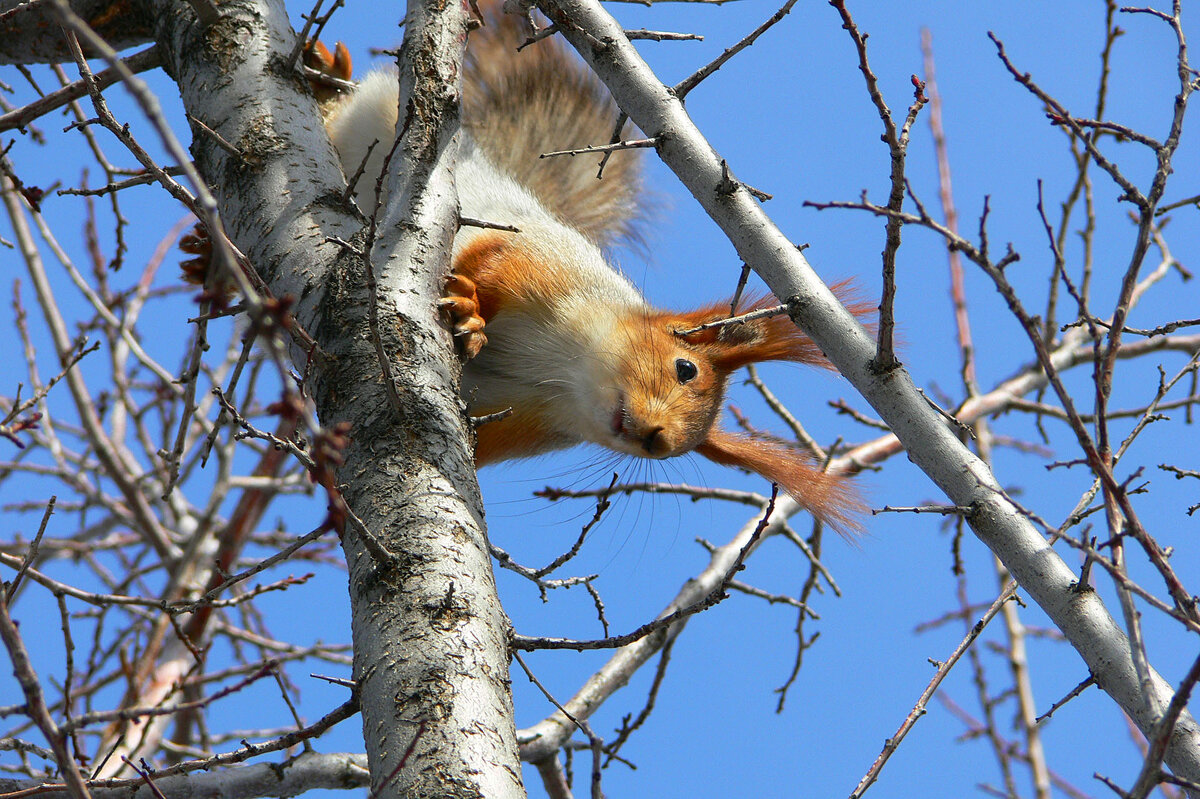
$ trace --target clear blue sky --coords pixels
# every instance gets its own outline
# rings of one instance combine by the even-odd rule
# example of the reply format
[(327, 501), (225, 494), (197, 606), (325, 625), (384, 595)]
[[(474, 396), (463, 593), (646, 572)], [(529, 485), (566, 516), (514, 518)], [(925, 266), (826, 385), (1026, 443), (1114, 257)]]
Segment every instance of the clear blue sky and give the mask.
[[(848, 795), (934, 673), (927, 659), (945, 659), (963, 634), (961, 623), (918, 635), (913, 628), (955, 607), (949, 536), (939, 516), (886, 515), (868, 519), (869, 534), (857, 548), (830, 538), (824, 559), (843, 593), (818, 595), (808, 633), (821, 632), (780, 715), (774, 691), (787, 677), (794, 654), (794, 611), (739, 595), (692, 620), (678, 643), (654, 714), (622, 752), (638, 770), (614, 764), (603, 777), (609, 797), (831, 797)], [(1040, 311), (1049, 259), (1035, 205), (1039, 178), (1054, 210), (1072, 180), (1064, 135), (1048, 124), (1037, 101), (1008, 77), (986, 33), (1003, 38), (1011, 57), (1071, 110), (1089, 117), (1094, 109), (1104, 19), (1102, 3), (854, 2), (849, 8), (864, 31), (885, 98), (899, 116), (912, 98), (909, 75), (922, 73), (919, 29), (931, 30), (963, 233), (975, 232), (985, 195), (990, 197), (993, 247), (1011, 242), (1023, 257), (1009, 275)], [(849, 39), (828, 3), (799, 2), (791, 15), (688, 96), (688, 111), (741, 179), (775, 196), (765, 208), (828, 280), (853, 277), (868, 297), (878, 293), (883, 224), (860, 212), (805, 209), (803, 201), (886, 199), (889, 160)], [(567, 572), (596, 573), (614, 632), (630, 630), (655, 615), (707, 560), (695, 537), (723, 544), (749, 516), (745, 510), (672, 498), (621, 497)], [(491, 538), (525, 564), (541, 564), (566, 548), (593, 512), (589, 502), (551, 506), (531, 494), (547, 485), (595, 489), (612, 477), (609, 458), (580, 449), (563, 455), (487, 468), (481, 474)], [(657, 305), (686, 307), (730, 295), (740, 266), (732, 248), (668, 171), (650, 159), (650, 184), (662, 201), (644, 254), (622, 253), (622, 266)], [(944, 250), (930, 233), (908, 229), (899, 257), (897, 313), (906, 365), (927, 392), (961, 396)], [(995, 763), (984, 741), (958, 741), (966, 727), (936, 700), (868, 795), (879, 797), (983, 795), (974, 786), (999, 783)], [(1043, 727), (1051, 768), (1091, 796), (1108, 793), (1091, 775), (1098, 770), (1127, 786), (1141, 763), (1121, 713), (1093, 688)], [(704, 42), (640, 43), (639, 48), (664, 81), (676, 82), (738, 40), (777, 8), (760, 0), (723, 4), (609, 5), (627, 27), (702, 33)], [(1120, 16), (1107, 116), (1162, 139), (1175, 87), (1173, 41), (1165, 24), (1147, 16)], [(348, 641), (348, 606), (341, 574), (329, 572), (318, 581), (259, 601), (278, 636)], [(781, 366), (762, 372), (820, 442), (869, 440), (874, 433), (832, 413), (826, 402), (839, 397), (870, 413), (845, 380)], [(1032, 359), (1032, 352), (988, 281), (968, 266), (967, 280), (981, 385), (987, 389)], [(526, 582), (500, 571), (501, 596), (518, 632), (587, 638), (601, 635), (588, 595), (576, 588), (544, 604)], [(1090, 482), (1080, 469), (1046, 471), (1046, 458), (1000, 449), (995, 467), (1000, 480), (1045, 519), (1060, 522)], [(1183, 511), (1198, 500), (1196, 487), (1152, 471), (1154, 494), (1138, 506), (1148, 526), (1176, 550), (1174, 566), (1195, 591), (1197, 520)], [(1125, 268), (1133, 236), (1110, 181), (1098, 174), (1097, 313), (1111, 307), (1113, 276)], [(348, 42), (361, 73), (370, 62), (367, 48), (395, 46), (401, 9), (351, 0), (324, 34)], [(1086, 666), (1068, 646), (1042, 637), (1028, 642), (1039, 713), (1087, 676)], [(932, 484), (900, 456), (860, 479), (872, 505), (914, 505), (942, 499)], [(762, 481), (690, 459), (654, 465), (619, 464), (622, 476), (767, 490)], [(773, 592), (798, 592), (806, 564), (776, 539), (756, 555), (742, 579)], [(528, 658), (546, 687), (565, 700), (607, 656), (558, 651)], [(1172, 276), (1142, 305), (1131, 324), (1151, 327), (1200, 309), (1199, 289)], [(1165, 435), (1150, 429), (1131, 458), (1198, 469), (1195, 428), (1174, 426)], [(1147, 613), (1151, 661), (1173, 682), (1195, 656), (1196, 642)], [(937, 179), (926, 113), (914, 128), (907, 173), (917, 194), (937, 213)], [(179, 212), (154, 191), (126, 193), (127, 214), (163, 218), (134, 243), (130, 259), (144, 258)], [(1159, 361), (1172, 374), (1184, 358), (1167, 355), (1122, 369), (1115, 407), (1133, 407), (1152, 395)], [(591, 720), (602, 735), (641, 708), (653, 670), (643, 672)], [(334, 667), (307, 664), (292, 671), (303, 692), (302, 713), (312, 720), (342, 700), (345, 692), (306, 677)], [(964, 547), (972, 602), (990, 603), (997, 590), (988, 552), (970, 537)], [(1182, 210), (1167, 229), (1177, 258), (1198, 266), (1195, 211)], [(1179, 152), (1169, 201), (1196, 194), (1196, 136), (1190, 135)], [(533, 724), (552, 710), (514, 668), (518, 726)], [(1108, 141), (1105, 149), (1143, 187), (1154, 165), (1140, 147)], [(978, 717), (978, 704), (965, 662), (943, 686), (944, 695)], [(322, 751), (362, 751), (357, 717), (316, 742)], [(317, 505), (293, 500), (280, 508), (290, 532), (310, 530)], [(763, 428), (782, 429), (746, 389), (735, 385), (731, 398)], [(251, 726), (245, 701), (215, 707), (213, 725)], [(186, 336), (182, 310), (156, 348), (168, 364)], [(64, 198), (47, 205), (64, 232), (75, 231), (80, 207)], [(1054, 457), (1076, 457), (1063, 425), (1048, 422)], [(79, 178), (46, 147), (44, 181)], [(981, 654), (995, 690), (1008, 683), (1005, 662), (985, 650)], [(44, 671), (62, 671), (55, 641), (42, 641), (36, 654)], [(50, 492), (33, 480), (17, 498), (12, 481), (0, 493), (3, 504)], [(53, 612), (53, 602), (29, 593), (18, 617)], [(1033, 439), (1028, 420), (1005, 418), (998, 432)], [(1089, 411), (1086, 369), (1068, 378)], [(37, 517), (8, 515), (7, 524), (32, 534)], [(272, 689), (262, 693), (262, 712), (283, 715)], [(0, 706), (17, 701), (15, 685), (0, 680)], [(1049, 623), (1030, 606), (1022, 617), (1034, 629)], [(579, 795), (586, 791), (586, 760), (576, 760)], [(59, 148), (79, 145), (46, 123)], [(999, 710), (1003, 733), (1014, 712), (1008, 703)], [(532, 795), (542, 795), (535, 771), (526, 771)], [(21, 379), (14, 361), (2, 392)], [(169, 81), (159, 72), (152, 85), (169, 94)], [(1016, 770), (1022, 794), (1031, 793), (1025, 771)], [(117, 103), (118, 114), (137, 120), (128, 102)], [(0, 251), (14, 278), (21, 264)], [(177, 103), (167, 104), (186, 136)], [(1080, 251), (1074, 238), (1068, 256), (1077, 265)]]

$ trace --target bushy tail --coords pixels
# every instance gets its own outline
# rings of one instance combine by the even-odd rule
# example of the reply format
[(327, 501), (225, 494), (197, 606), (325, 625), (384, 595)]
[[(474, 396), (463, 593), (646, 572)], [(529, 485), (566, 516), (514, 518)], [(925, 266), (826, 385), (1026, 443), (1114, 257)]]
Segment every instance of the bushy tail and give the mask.
[(484, 10), (485, 26), (470, 33), (464, 82), (463, 115), (465, 127), (493, 163), (533, 192), (549, 210), (603, 247), (637, 239), (636, 223), (641, 219), (641, 150), (616, 151), (608, 161), (601, 179), (596, 179), (600, 155), (538, 157), (544, 153), (609, 143), (618, 118), (618, 110), (609, 93), (596, 77), (553, 36), (517, 51), (530, 35), (527, 22), (494, 7)]
[(848, 540), (853, 541), (863, 530), (859, 519), (867, 507), (851, 483), (846, 480), (823, 471), (806, 453), (780, 443), (727, 432), (714, 427), (695, 451), (716, 463), (738, 467), (757, 473), (776, 483), (795, 499), (803, 508), (830, 525)]

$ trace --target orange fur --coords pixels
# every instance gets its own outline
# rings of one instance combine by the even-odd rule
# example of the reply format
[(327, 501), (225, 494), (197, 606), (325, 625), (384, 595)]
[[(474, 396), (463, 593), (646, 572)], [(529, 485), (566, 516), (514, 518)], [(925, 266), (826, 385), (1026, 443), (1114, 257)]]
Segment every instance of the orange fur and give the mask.
[(574, 274), (557, 264), (538, 261), (524, 248), (518, 235), (504, 232), (488, 232), (477, 237), (454, 257), (453, 273), (468, 278), (475, 283), (479, 307), (479, 316), (486, 322), (495, 316), (501, 306), (511, 307), (529, 303), (544, 305), (549, 298), (565, 296), (573, 290)]
[[(349, 51), (342, 42), (337, 42), (333, 54), (321, 41), (311, 40), (306, 45), (303, 54), (304, 65), (326, 76), (341, 81), (348, 81), (352, 74), (352, 59)], [(318, 77), (310, 80), (310, 86), (318, 101), (324, 104), (331, 102), (341, 94), (341, 90)]]
[(535, 412), (526, 411), (519, 413), (515, 412), (505, 418), (480, 425), (476, 431), (476, 441), (475, 462), (478, 467), (498, 462), (527, 456), (541, 450), (554, 448), (557, 438), (554, 433)]
[[(785, 313), (748, 322), (706, 329), (683, 337), (686, 341), (707, 348), (715, 363), (729, 373), (749, 364), (772, 360), (785, 360), (828, 368), (833, 368), (817, 345), (800, 330)], [(684, 313), (662, 312), (668, 325), (680, 332), (730, 317), (730, 301), (725, 301)], [(834, 284), (831, 289), (841, 302), (857, 317), (864, 319), (872, 313), (873, 308), (857, 299), (852, 282), (847, 280)], [(750, 297), (742, 303), (735, 315), (742, 315), (781, 304), (773, 295)]]
[[(808, 454), (784, 444), (722, 431), (716, 424), (731, 371), (753, 362), (787, 360), (831, 368), (817, 346), (783, 314), (691, 333), (682, 332), (729, 316), (727, 302), (683, 313), (642, 306), (627, 309), (593, 308), (581, 315), (562, 317), (555, 304), (581, 292), (584, 274), (566, 263), (542, 261), (524, 249), (521, 235), (486, 234), (469, 243), (455, 258), (452, 282), (468, 279), (477, 293), (477, 313), (471, 321), (482, 331), (497, 316), (544, 317), (552, 327), (553, 345), (596, 335), (595, 326), (608, 325), (603, 340), (591, 353), (609, 371), (600, 384), (612, 394), (597, 392), (592, 401), (611, 414), (611, 422), (596, 435), (574, 435), (560, 419), (564, 410), (550, 394), (534, 393), (508, 417), (479, 427), (476, 461), (479, 466), (573, 445), (582, 438), (623, 453), (658, 459), (694, 452), (718, 463), (746, 469), (777, 483), (806, 509), (848, 537), (862, 529), (854, 519), (866, 508), (854, 490), (844, 479), (823, 472)], [(506, 379), (536, 381), (545, 376), (533, 366), (514, 360), (505, 364)], [(505, 409), (487, 396), (470, 396), (471, 413), (482, 415)], [(751, 300), (741, 313), (779, 304), (772, 296)], [(852, 289), (845, 282), (833, 288), (840, 298), (849, 301)], [(866, 306), (850, 302), (852, 310), (862, 317), (868, 313)]]
[(839, 533), (848, 536), (863, 532), (857, 518), (867, 507), (854, 490), (846, 481), (822, 471), (806, 453), (782, 444), (730, 433), (714, 427), (695, 451), (715, 462), (752, 471), (779, 485), (809, 512), (832, 525)]

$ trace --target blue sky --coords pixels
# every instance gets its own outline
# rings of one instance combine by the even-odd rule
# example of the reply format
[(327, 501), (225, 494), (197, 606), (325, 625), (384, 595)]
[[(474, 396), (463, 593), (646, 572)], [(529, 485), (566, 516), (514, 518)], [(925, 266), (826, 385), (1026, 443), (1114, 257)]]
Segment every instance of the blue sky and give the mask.
[[(794, 611), (739, 594), (691, 621), (679, 640), (654, 714), (622, 752), (638, 770), (616, 764), (604, 774), (609, 797), (833, 796), (848, 795), (927, 683), (964, 631), (958, 623), (918, 635), (913, 628), (955, 607), (949, 535), (940, 516), (872, 516), (859, 547), (828, 539), (824, 557), (842, 592), (818, 596), (809, 632), (820, 631), (782, 713), (774, 709), (794, 656)], [(1008, 274), (1034, 308), (1042, 308), (1050, 259), (1035, 206), (1039, 179), (1054, 210), (1073, 179), (1064, 136), (1047, 122), (1037, 101), (1008, 76), (986, 34), (993, 30), (1017, 64), (1075, 113), (1092, 115), (1103, 40), (1104, 3), (856, 2), (849, 8), (869, 39), (870, 60), (891, 109), (901, 115), (913, 96), (908, 76), (922, 73), (919, 30), (931, 31), (962, 231), (973, 234), (986, 196), (994, 248), (1010, 242), (1023, 256)], [(828, 3), (799, 2), (788, 17), (688, 96), (687, 110), (741, 179), (775, 196), (765, 208), (828, 281), (852, 276), (867, 297), (878, 293), (883, 223), (858, 211), (816, 211), (802, 202), (886, 198), (889, 158), (848, 37)], [(632, 629), (654, 616), (707, 560), (695, 537), (722, 543), (750, 517), (745, 509), (664, 497), (619, 497), (568, 573), (595, 573), (615, 633)], [(688, 308), (732, 293), (740, 265), (731, 247), (669, 172), (650, 158), (649, 183), (661, 201), (643, 253), (621, 253), (621, 266), (657, 305)], [(581, 451), (487, 468), (480, 474), (492, 540), (526, 564), (544, 563), (566, 548), (593, 512), (589, 501), (551, 505), (531, 494), (547, 485), (596, 489), (608, 483), (614, 464), (594, 451)], [(944, 247), (928, 232), (906, 228), (899, 258), (897, 314), (905, 364), (926, 392), (961, 396)], [(868, 795), (879, 797), (983, 795), (977, 783), (1000, 784), (995, 762), (984, 741), (960, 741), (965, 725), (936, 699)], [(1091, 775), (1098, 771), (1128, 786), (1141, 762), (1119, 709), (1092, 688), (1043, 727), (1051, 769), (1091, 796), (1108, 793)], [(609, 5), (627, 27), (702, 33), (703, 42), (641, 43), (638, 48), (665, 81), (674, 83), (730, 46), (776, 9), (760, 0), (722, 4)], [(1107, 117), (1163, 138), (1175, 89), (1173, 38), (1164, 23), (1144, 15), (1120, 15)], [(1198, 469), (1195, 427), (1153, 424), (1130, 454), (1130, 463), (1146, 464), (1154, 492), (1137, 503), (1148, 527), (1176, 550), (1172, 563), (1192, 589), (1198, 572), (1194, 486), (1157, 471), (1158, 462)], [(348, 641), (348, 609), (343, 576), (331, 569), (309, 584), (258, 601), (278, 637)], [(762, 373), (819, 441), (863, 441), (875, 435), (827, 407), (837, 397), (869, 414), (846, 381), (796, 367), (770, 367)], [(1032, 359), (1031, 349), (986, 277), (966, 267), (981, 386), (987, 389)], [(580, 589), (554, 594), (546, 605), (522, 579), (500, 571), (501, 596), (518, 633), (584, 637), (601, 635), (589, 597)], [(1060, 522), (1090, 482), (1081, 469), (1046, 471), (1047, 458), (1002, 448), (995, 454), (998, 479), (1045, 519)], [(1095, 309), (1105, 315), (1130, 251), (1133, 231), (1110, 180), (1094, 176), (1098, 219)], [(362, 73), (369, 48), (397, 45), (400, 10), (351, 0), (326, 30), (325, 40), (346, 40)], [(1036, 704), (1042, 713), (1088, 674), (1074, 650), (1048, 636), (1029, 640)], [(873, 507), (941, 501), (934, 486), (901, 456), (859, 479)], [(766, 491), (763, 481), (689, 458), (658, 464), (616, 464), (624, 480), (648, 478)], [(149, 188), (125, 193), (126, 213), (140, 224), (128, 260), (144, 259), (180, 212)], [(771, 592), (798, 592), (806, 564), (780, 540), (768, 541), (741, 578)], [(564, 700), (606, 659), (603, 653), (554, 652), (527, 658), (547, 688)], [(1170, 275), (1140, 306), (1130, 323), (1145, 328), (1190, 315), (1200, 306), (1197, 286)], [(44, 180), (78, 181), (78, 139), (46, 121), (49, 147), (14, 151)], [(1191, 663), (1197, 644), (1153, 613), (1145, 614), (1151, 661), (1173, 682)], [(1172, 374), (1185, 358), (1169, 354), (1120, 367), (1115, 407), (1134, 407), (1153, 394), (1159, 363)], [(907, 171), (915, 192), (935, 211), (937, 178), (926, 113), (914, 128)], [(591, 720), (603, 735), (641, 708), (653, 671), (646, 668)], [(964, 545), (971, 602), (989, 603), (998, 590), (987, 551), (970, 537)], [(310, 720), (342, 701), (344, 693), (305, 676), (335, 667), (305, 664), (292, 672)], [(212, 725), (250, 726), (246, 708), (283, 719), (279, 700), (265, 689), (252, 701), (217, 704)], [(177, 363), (187, 333), (180, 304), (151, 322), (165, 333), (150, 342), (166, 364)], [(1196, 194), (1196, 137), (1185, 135), (1167, 202)], [(1167, 229), (1175, 257), (1196, 266), (1195, 210), (1181, 209)], [(551, 711), (535, 688), (514, 668), (518, 726), (533, 724)], [(1142, 187), (1154, 163), (1139, 146), (1108, 141), (1104, 149)], [(977, 718), (978, 704), (965, 662), (942, 686), (944, 695)], [(291, 499), (275, 510), (291, 533), (307, 532), (320, 503)], [(361, 751), (361, 731), (354, 718), (316, 743), (322, 751)], [(46, 211), (66, 235), (77, 230), (81, 204), (70, 198), (51, 198)], [(763, 428), (782, 430), (749, 390), (735, 384), (730, 398)], [(51, 488), (33, 479), (0, 485), (0, 504), (48, 494)], [(1047, 422), (1053, 459), (1075, 457), (1072, 438), (1061, 423)], [(61, 671), (61, 642), (46, 638), (34, 647), (42, 671)], [(56, 617), (51, 598), (28, 591), (18, 618)], [(981, 655), (995, 691), (1007, 684), (1006, 663), (984, 647)], [(998, 420), (999, 433), (1033, 440), (1037, 432), (1025, 417)], [(1089, 371), (1084, 367), (1067, 376), (1084, 409), (1090, 409)], [(6, 523), (31, 535), (39, 517), (8, 513)], [(116, 91), (118, 117), (141, 123), (136, 110)], [(1031, 605), (1021, 615), (1031, 629), (1049, 625)], [(0, 251), (12, 279), (24, 273), (15, 255)], [(0, 705), (16, 702), (16, 686), (0, 681)], [(1135, 575), (1157, 592), (1161, 583), (1136, 563)], [(1081, 247), (1071, 238), (1067, 268), (1077, 268)], [(159, 72), (148, 79), (165, 96), (171, 83)], [(1004, 735), (1014, 711), (1008, 703), (998, 710)], [(1016, 768), (1021, 794), (1031, 794), (1026, 771)], [(526, 771), (532, 795), (542, 795), (535, 771)], [(21, 379), (19, 362), (10, 361), (8, 384)], [(164, 286), (175, 280), (173, 265), (157, 276)], [(166, 105), (186, 140), (180, 109)], [(581, 758), (575, 770), (581, 791), (587, 771)], [(1003, 640), (997, 625), (984, 638)]]

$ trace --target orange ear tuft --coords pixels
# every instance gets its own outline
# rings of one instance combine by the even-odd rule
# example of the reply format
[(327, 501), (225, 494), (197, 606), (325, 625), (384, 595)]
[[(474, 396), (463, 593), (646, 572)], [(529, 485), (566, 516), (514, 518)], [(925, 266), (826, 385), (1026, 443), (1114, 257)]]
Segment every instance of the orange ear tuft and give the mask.
[(746, 469), (778, 484), (806, 510), (832, 527), (849, 541), (864, 531), (857, 518), (867, 510), (867, 506), (852, 486), (845, 479), (823, 472), (808, 455), (797, 449), (778, 443), (723, 431), (714, 427), (695, 451), (715, 462)]
[[(724, 371), (731, 372), (747, 364), (773, 360), (788, 360), (832, 369), (819, 347), (793, 323), (785, 313), (776, 315), (747, 322), (706, 329), (683, 337), (688, 342), (705, 348), (715, 365)], [(673, 316), (672, 323), (677, 329), (686, 330), (729, 317), (728, 302)], [(830, 288), (842, 303), (860, 320), (867, 320), (875, 312), (872, 306), (857, 299), (850, 281), (841, 281)], [(774, 296), (752, 298), (738, 309), (738, 315), (774, 307), (780, 303)]]

